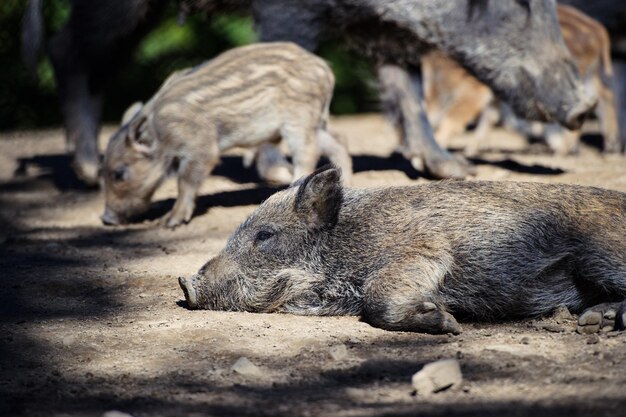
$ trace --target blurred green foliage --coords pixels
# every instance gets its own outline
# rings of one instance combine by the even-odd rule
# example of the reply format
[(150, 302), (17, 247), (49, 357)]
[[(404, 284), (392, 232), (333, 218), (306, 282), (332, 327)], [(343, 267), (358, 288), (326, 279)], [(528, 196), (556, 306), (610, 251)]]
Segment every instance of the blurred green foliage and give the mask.
[[(202, 16), (189, 16), (182, 27), (176, 21), (177, 13), (176, 2), (172, 1), (165, 17), (156, 28), (143, 39), (136, 52), (134, 60), (117, 73), (106, 92), (103, 114), (104, 121), (117, 122), (126, 107), (136, 100), (145, 101), (155, 92), (166, 77), (174, 70), (195, 65), (233, 47), (257, 41), (250, 17), (231, 15), (218, 15), (210, 19)], [(0, 0), (0, 130), (57, 125), (61, 123), (61, 115), (56, 96), (54, 75), (49, 61), (44, 55), (38, 65), (36, 77), (31, 76), (23, 66), (20, 56), (20, 37), (22, 19), (27, 0)], [(319, 52), (331, 65), (336, 76), (337, 82), (331, 110), (334, 114), (342, 114), (376, 110), (377, 106), (372, 73), (368, 64), (340, 43), (330, 42), (322, 46)], [(70, 0), (44, 0), (43, 15), (47, 40), (61, 28), (69, 16), (71, 5)]]

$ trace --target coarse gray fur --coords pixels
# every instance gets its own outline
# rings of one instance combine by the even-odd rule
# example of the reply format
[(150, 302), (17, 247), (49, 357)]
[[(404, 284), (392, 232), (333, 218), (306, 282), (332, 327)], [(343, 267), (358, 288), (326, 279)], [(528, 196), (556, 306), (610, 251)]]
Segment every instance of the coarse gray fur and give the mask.
[(626, 298), (626, 194), (590, 187), (555, 184), (444, 181), (421, 186), (389, 187), (362, 190), (343, 188), (337, 169), (319, 170), (296, 185), (269, 198), (233, 233), (224, 249), (190, 278), (179, 279), (191, 308), (261, 312), (283, 312), (308, 315), (361, 315), (366, 322), (384, 329), (435, 333), (460, 331), (455, 318), (493, 320), (543, 316), (562, 304), (575, 313), (604, 302), (620, 302)]

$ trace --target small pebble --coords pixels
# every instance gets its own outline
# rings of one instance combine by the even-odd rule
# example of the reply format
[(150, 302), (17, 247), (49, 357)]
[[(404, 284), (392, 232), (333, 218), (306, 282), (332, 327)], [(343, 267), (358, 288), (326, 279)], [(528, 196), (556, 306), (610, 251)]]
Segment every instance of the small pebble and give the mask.
[(231, 369), (236, 373), (246, 376), (258, 376), (262, 375), (262, 372), (259, 367), (258, 367), (248, 359), (245, 357), (241, 357), (232, 365)]
[(102, 417), (134, 417), (130, 414), (115, 410), (110, 410), (112, 411), (108, 411), (102, 414)]
[(412, 380), (413, 387), (419, 395), (428, 395), (452, 388), (456, 388), (460, 386), (463, 380), (459, 362), (455, 359), (447, 359), (430, 363), (426, 365), (418, 372), (413, 375)]
[(346, 359), (348, 355), (348, 353), (346, 345), (342, 344), (336, 344), (338, 345), (334, 345), (329, 348), (329, 353), (331, 357), (333, 360), (338, 361)]
[(559, 305), (555, 310), (552, 316), (558, 324), (561, 324), (565, 322), (569, 322), (574, 321), (574, 318), (568, 309), (565, 305)]
[(528, 345), (530, 342), (530, 338), (528, 337), (522, 337), (522, 339), (520, 341), (521, 344)]
[(591, 345), (592, 344), (596, 344), (599, 342), (599, 338), (597, 334), (592, 334), (587, 338), (586, 343)]

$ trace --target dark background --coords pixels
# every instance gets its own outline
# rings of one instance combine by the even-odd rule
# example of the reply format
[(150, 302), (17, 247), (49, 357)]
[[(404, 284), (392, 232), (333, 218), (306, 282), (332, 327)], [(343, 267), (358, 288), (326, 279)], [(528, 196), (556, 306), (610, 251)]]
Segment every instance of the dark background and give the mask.
[[(158, 26), (143, 39), (132, 61), (116, 75), (107, 90), (103, 115), (104, 121), (117, 123), (125, 109), (136, 100), (148, 100), (172, 71), (195, 65), (214, 56), (227, 49), (256, 41), (251, 18), (246, 16), (222, 15), (212, 19), (197, 15), (189, 16), (182, 27), (177, 22), (177, 2), (171, 2), (165, 17)], [(20, 58), (20, 37), (22, 17), (28, 0), (0, 0), (0, 130), (7, 130), (60, 125), (62, 121), (55, 91), (55, 80), (49, 60), (42, 54), (35, 77), (28, 73)], [(332, 66), (337, 82), (331, 110), (334, 114), (342, 114), (377, 110), (378, 106), (374, 78), (371, 70), (364, 60), (338, 43), (325, 43), (319, 52)], [(47, 40), (62, 27), (70, 12), (70, 0), (44, 0), (43, 15)]]

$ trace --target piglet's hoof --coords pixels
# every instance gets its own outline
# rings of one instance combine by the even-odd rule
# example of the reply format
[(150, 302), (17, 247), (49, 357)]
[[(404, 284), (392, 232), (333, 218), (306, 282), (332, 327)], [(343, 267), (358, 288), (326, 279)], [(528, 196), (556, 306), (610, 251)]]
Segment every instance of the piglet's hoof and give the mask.
[(606, 303), (595, 306), (588, 309), (579, 317), (577, 325), (577, 332), (581, 334), (589, 334), (601, 332), (607, 332), (615, 330), (625, 330), (626, 314), (626, 302), (620, 303)]
[(173, 210), (168, 213), (164, 216), (159, 219), (159, 225), (168, 228), (173, 229), (183, 224), (189, 223), (193, 215), (194, 207), (193, 206), (183, 209)]

